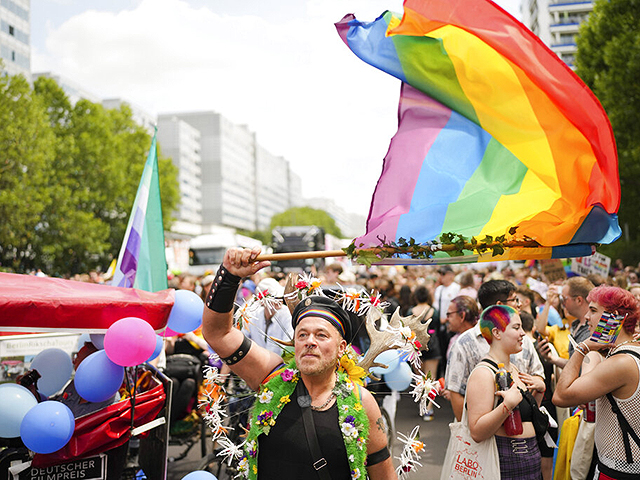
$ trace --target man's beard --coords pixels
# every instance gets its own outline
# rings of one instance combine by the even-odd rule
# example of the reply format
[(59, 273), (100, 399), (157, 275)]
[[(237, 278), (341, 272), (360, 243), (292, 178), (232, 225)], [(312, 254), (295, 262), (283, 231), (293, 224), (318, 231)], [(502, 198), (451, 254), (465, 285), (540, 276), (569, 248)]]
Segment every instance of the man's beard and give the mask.
[[(321, 375), (333, 371), (337, 368), (338, 361), (337, 360), (338, 353), (337, 351), (332, 355), (328, 355), (323, 358), (319, 358), (317, 357), (313, 359), (308, 363), (306, 363), (304, 358), (296, 358), (297, 368), (303, 374), (309, 376)], [(310, 353), (317, 354), (319, 353), (316, 351)], [(307, 353), (306, 350), (303, 354)]]

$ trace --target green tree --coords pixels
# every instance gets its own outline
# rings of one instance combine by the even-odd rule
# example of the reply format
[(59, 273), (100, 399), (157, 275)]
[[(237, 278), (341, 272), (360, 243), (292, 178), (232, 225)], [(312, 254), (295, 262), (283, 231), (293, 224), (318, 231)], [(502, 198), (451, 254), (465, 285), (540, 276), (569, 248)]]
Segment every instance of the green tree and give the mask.
[(248, 230), (238, 229), (236, 233), (261, 241), (265, 246), (271, 243), (271, 230)]
[(294, 207), (273, 216), (271, 220), (271, 229), (280, 226), (307, 226), (314, 225), (323, 228), (325, 232), (335, 236), (341, 238), (342, 234), (335, 221), (326, 211), (309, 207)]
[[(72, 274), (107, 265), (119, 251), (151, 141), (149, 134), (133, 121), (129, 106), (111, 110), (83, 99), (72, 105), (62, 89), (51, 79), (39, 78), (33, 88), (21, 77), (0, 77), (0, 165), (0, 266), (19, 272), (39, 268), (56, 275)], [(170, 228), (174, 211), (179, 200), (177, 169), (170, 159), (159, 157), (160, 184), (165, 228)]]
[(39, 99), (34, 97), (31, 87), (23, 76), (11, 76), (1, 75), (0, 81), (0, 162), (0, 268), (18, 271), (25, 271), (35, 266), (38, 260), (37, 244), (40, 233), (46, 227), (42, 222), (43, 213), (53, 205), (54, 196), (48, 177), (48, 173), (53, 165), (55, 149), (55, 136), (49, 124), (45, 109)]
[(578, 49), (576, 60), (576, 72), (592, 90), (599, 99), (610, 118), (617, 144), (619, 157), (619, 168), (622, 192), (622, 199), (619, 215), (621, 226), (628, 230), (630, 239), (634, 241), (640, 240), (640, 224), (637, 213), (640, 209), (640, 120), (640, 31), (640, 0), (597, 0), (587, 21), (582, 24), (577, 41)]
[[(55, 194), (55, 206), (44, 217), (47, 227), (41, 236), (41, 254), (52, 273), (72, 273), (85, 272), (100, 265), (105, 266), (119, 251), (151, 141), (149, 134), (132, 120), (131, 109), (125, 105), (119, 109), (107, 110), (101, 105), (82, 99), (72, 106), (66, 95), (53, 79), (39, 78), (34, 84), (35, 92), (47, 109), (51, 126), (56, 135), (55, 166), (49, 174)], [(170, 159), (159, 158), (159, 167), (165, 228), (170, 228), (173, 213), (178, 201), (177, 170)]]

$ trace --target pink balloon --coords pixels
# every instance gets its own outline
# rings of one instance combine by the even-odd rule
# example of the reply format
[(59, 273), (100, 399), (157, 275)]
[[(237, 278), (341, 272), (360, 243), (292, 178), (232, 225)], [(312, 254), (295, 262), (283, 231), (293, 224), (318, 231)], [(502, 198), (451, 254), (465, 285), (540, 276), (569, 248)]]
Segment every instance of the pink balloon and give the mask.
[(112, 324), (107, 331), (104, 338), (104, 349), (109, 359), (114, 363), (123, 367), (130, 366), (134, 366), (145, 362), (151, 355), (154, 351), (156, 344), (155, 333), (151, 325), (144, 320), (134, 317), (127, 317), (119, 320)]
[(170, 337), (174, 336), (179, 335), (179, 333), (174, 331), (170, 328), (167, 326), (162, 334), (163, 337)]

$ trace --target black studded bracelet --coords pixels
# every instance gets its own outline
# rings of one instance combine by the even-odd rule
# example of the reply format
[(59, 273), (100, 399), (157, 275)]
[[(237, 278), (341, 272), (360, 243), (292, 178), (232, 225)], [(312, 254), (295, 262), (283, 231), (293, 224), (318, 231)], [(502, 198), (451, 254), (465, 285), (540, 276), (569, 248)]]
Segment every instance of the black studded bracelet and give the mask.
[(234, 353), (229, 356), (225, 358), (221, 358), (221, 361), (228, 365), (233, 365), (237, 363), (245, 357), (251, 348), (252, 342), (248, 337), (244, 336), (243, 342), (240, 346)]
[(208, 308), (217, 313), (227, 313), (233, 310), (236, 295), (241, 278), (231, 273), (222, 265), (216, 274), (205, 303)]

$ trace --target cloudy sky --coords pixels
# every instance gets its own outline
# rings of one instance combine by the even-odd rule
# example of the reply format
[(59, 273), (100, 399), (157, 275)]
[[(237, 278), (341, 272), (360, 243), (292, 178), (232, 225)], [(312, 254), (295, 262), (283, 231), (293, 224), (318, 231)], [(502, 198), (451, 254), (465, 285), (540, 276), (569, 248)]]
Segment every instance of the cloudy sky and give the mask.
[[(333, 25), (348, 13), (354, 13), (358, 19), (370, 21), (386, 10), (402, 13), (401, 0), (31, 0), (32, 72), (50, 71), (64, 76), (102, 98), (122, 98), (154, 114), (180, 111), (211, 110), (221, 113), (234, 122), (248, 125), (257, 135), (258, 141), (272, 153), (286, 157), (303, 180), (303, 189), (306, 197), (321, 196), (332, 198), (350, 212), (366, 215), (390, 140), (395, 132), (399, 81), (365, 64), (351, 53), (338, 36)], [(496, 2), (518, 17), (519, 0), (503, 0)]]

